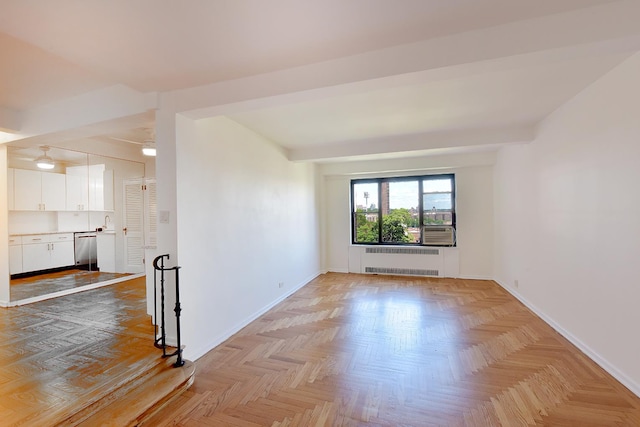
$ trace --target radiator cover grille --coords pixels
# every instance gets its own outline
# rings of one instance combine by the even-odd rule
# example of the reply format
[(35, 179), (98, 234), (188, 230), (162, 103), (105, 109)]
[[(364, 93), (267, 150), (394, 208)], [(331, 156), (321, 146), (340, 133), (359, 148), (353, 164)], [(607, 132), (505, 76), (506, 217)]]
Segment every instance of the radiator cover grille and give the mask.
[(391, 274), (405, 275), (424, 276), (432, 276), (439, 277), (439, 270), (425, 269), (394, 268), (380, 267), (365, 267), (365, 273)]
[(368, 247), (365, 249), (365, 253), (370, 254), (401, 254), (424, 255), (439, 255), (441, 251), (437, 248), (426, 248), (390, 247)]

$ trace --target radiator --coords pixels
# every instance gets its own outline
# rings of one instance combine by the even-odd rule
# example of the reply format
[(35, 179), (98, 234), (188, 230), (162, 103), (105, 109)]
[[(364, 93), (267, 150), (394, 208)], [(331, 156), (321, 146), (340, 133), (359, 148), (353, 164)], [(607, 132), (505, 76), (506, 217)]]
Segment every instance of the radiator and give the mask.
[(444, 277), (444, 257), (443, 248), (385, 247), (365, 247), (361, 254), (360, 265), (360, 273), (366, 273), (423, 276)]

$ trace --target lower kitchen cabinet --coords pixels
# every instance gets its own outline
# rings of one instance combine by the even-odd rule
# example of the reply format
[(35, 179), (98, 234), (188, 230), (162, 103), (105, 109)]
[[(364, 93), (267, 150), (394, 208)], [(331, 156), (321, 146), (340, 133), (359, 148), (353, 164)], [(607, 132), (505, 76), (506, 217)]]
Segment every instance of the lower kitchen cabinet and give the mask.
[(23, 245), (23, 268), (24, 272), (36, 271), (50, 268), (50, 256), (49, 251), (50, 243), (33, 243), (29, 244)]
[(116, 272), (115, 257), (115, 234), (111, 233), (97, 233), (97, 261), (99, 270), (103, 272)]
[(55, 268), (69, 266), (74, 265), (75, 261), (74, 246), (73, 240), (69, 241), (65, 241), (51, 242), (50, 256), (51, 268)]
[(13, 237), (13, 236), (9, 238), (9, 273), (10, 275), (22, 273), (23, 272), (22, 251), (22, 240), (20, 236)]
[(60, 233), (62, 234), (39, 235), (22, 236), (22, 266), (23, 272), (29, 272), (56, 268), (70, 266), (74, 265), (75, 256), (74, 249), (73, 233)]

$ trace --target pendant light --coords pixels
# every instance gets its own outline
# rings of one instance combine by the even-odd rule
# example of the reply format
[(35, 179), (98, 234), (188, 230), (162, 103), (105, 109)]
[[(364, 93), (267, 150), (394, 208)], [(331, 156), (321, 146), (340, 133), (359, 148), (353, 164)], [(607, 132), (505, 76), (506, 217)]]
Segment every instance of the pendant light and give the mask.
[(155, 141), (151, 140), (148, 140), (143, 143), (142, 150), (143, 155), (148, 156), (156, 156), (156, 150)]
[(35, 159), (36, 164), (38, 168), (48, 170), (55, 168), (55, 164), (52, 158), (47, 155), (48, 150), (49, 152), (49, 147), (47, 146), (42, 146), (39, 148), (43, 151), (43, 155)]

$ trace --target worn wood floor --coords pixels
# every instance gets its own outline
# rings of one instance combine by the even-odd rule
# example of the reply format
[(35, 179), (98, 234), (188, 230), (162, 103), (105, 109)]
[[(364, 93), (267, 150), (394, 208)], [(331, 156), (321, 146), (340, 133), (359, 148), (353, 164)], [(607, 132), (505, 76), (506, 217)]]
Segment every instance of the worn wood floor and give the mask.
[(0, 309), (0, 426), (53, 426), (62, 415), (69, 413), (73, 407), (78, 407), (101, 398), (105, 390), (125, 381), (141, 369), (157, 364), (161, 353), (153, 346), (154, 330), (146, 310), (144, 277), (96, 289), (19, 307)]
[(127, 273), (116, 273), (73, 269), (27, 277), (10, 280), (10, 295), (11, 301), (17, 301), (70, 289), (74, 289), (91, 284), (110, 280), (127, 276)]
[(461, 426), (640, 426), (640, 400), (494, 282), (445, 279), (431, 279), (330, 273), (321, 276), (197, 361), (197, 373), (194, 385), (149, 422), (153, 426)]

